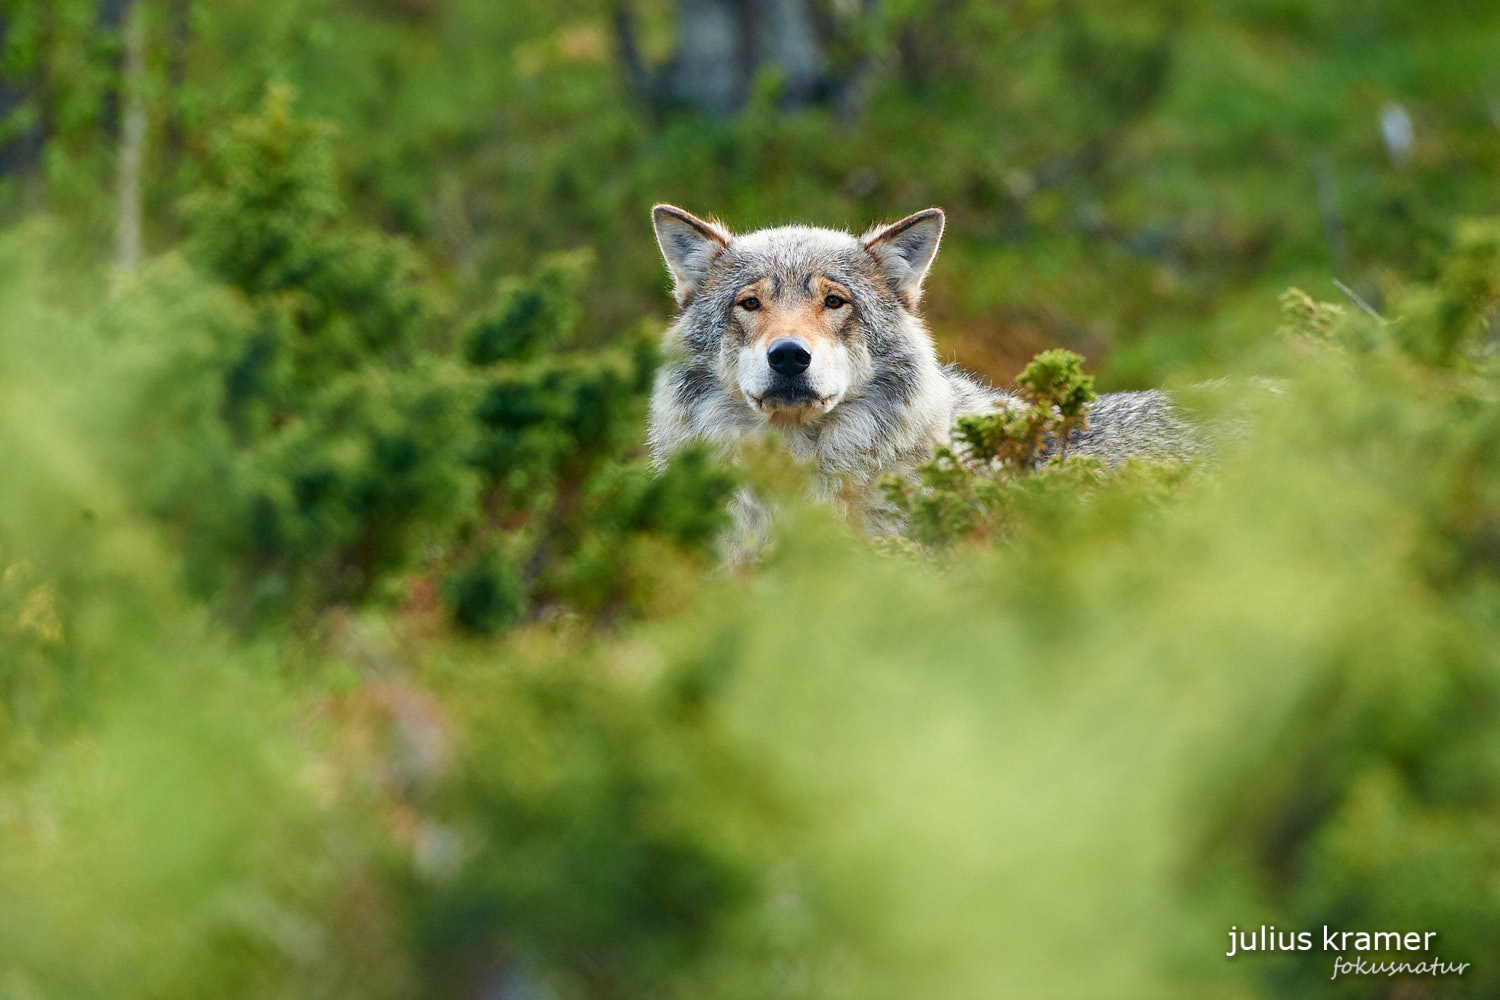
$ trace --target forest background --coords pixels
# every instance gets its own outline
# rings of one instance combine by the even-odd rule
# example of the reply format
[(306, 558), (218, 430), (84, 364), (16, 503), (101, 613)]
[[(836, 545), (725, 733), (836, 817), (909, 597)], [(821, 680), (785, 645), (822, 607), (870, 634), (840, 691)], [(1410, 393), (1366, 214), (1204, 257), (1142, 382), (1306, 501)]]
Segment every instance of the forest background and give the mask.
[[(0, 0), (0, 998), (255, 997), (1452, 997), (1500, 990), (1500, 447), (1494, 315), (1500, 285), (1500, 8), (1473, 0), (935, 0)], [(653, 476), (641, 457), (645, 401), (670, 305), (648, 209), (664, 200), (745, 229), (794, 221), (852, 229), (939, 204), (950, 221), (923, 305), (941, 353), (1005, 386), (1046, 347), (1080, 352), (1101, 391), (1166, 385), (1213, 435), (1207, 459), (1188, 468), (1057, 469), (988, 481), (931, 470), (915, 501), (922, 544), (871, 544), (805, 494), (804, 473), (769, 450), (732, 467), (691, 452)], [(1433, 953), (1364, 956), (1471, 963), (1462, 976), (1338, 977), (1324, 951), (1226, 954), (1231, 928), (1437, 931)], [(713, 552), (731, 490), (747, 480), (782, 505), (772, 546), (754, 565), (726, 573)]]

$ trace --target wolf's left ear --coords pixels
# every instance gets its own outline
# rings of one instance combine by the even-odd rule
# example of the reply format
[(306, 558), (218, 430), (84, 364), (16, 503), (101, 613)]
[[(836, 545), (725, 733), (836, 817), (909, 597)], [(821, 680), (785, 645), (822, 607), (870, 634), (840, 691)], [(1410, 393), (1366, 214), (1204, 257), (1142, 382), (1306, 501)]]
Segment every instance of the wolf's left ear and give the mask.
[(658, 204), (652, 210), (653, 223), (659, 246), (675, 282), (674, 296), (679, 306), (685, 305), (701, 287), (713, 262), (730, 241), (732, 235), (720, 225), (700, 218), (682, 209), (666, 204)]
[(931, 208), (913, 214), (892, 224), (873, 229), (862, 238), (861, 243), (876, 259), (893, 290), (910, 306), (915, 305), (921, 294), (921, 284), (936, 254), (945, 223), (945, 215), (940, 208)]

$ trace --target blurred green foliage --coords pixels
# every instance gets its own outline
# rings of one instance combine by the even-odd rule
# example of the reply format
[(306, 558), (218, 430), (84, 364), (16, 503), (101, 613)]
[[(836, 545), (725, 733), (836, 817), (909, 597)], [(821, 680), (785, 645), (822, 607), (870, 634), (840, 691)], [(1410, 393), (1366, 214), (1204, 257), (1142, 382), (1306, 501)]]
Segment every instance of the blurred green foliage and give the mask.
[[(641, 324), (606, 348), (572, 349), (578, 277), (589, 261), (577, 255), (545, 260), (530, 277), (504, 280), (494, 306), (452, 319), (430, 293), (406, 244), (356, 223), (344, 209), (325, 128), (295, 116), (288, 91), (276, 89), (259, 114), (236, 121), (218, 150), (204, 186), (188, 200), (186, 257), (215, 289), (208, 315), (189, 317), (197, 336), (176, 335), (141, 402), (159, 437), (142, 457), (154, 507), (178, 528), (189, 581), (205, 593), (227, 592), (242, 616), (260, 617), (380, 598), (412, 571), (451, 572), (441, 591), (461, 625), (489, 632), (518, 620), (530, 603), (563, 600), (590, 611), (646, 599), (628, 552), (632, 537), (646, 531), (690, 550), (709, 552), (732, 480), (687, 454), (654, 481), (631, 458), (655, 361), (654, 334)], [(156, 337), (148, 327), (184, 297), (181, 271), (170, 262), (140, 280), (121, 338)]]
[[(1492, 947), (1500, 928), (1500, 439), (1494, 310), (1500, 295), (1498, 11), (1467, 2), (821, 3), (825, 99), (792, 108), (774, 66), (762, 70), (732, 118), (656, 103), (630, 85), (615, 14), (627, 13), (648, 75), (670, 66), (678, 14), (668, 2), (148, 2), (148, 263), (134, 276), (109, 271), (122, 6), (72, 0), (0, 1), (0, 986), (2, 1000), (60, 997), (1123, 997), (1488, 996), (1500, 989)], [(638, 452), (667, 286), (645, 210), (671, 200), (745, 228), (792, 219), (851, 227), (939, 202), (952, 220), (925, 302), (943, 352), (1005, 381), (1045, 347), (1085, 353), (1044, 352), (1018, 380), (1023, 407), (960, 427), (959, 446), (892, 491), (935, 560), (892, 558), (816, 503), (785, 459), (760, 454), (733, 471), (696, 452), (653, 474)], [(1206, 463), (1194, 469), (1036, 461), (1081, 418), (1095, 379), (1108, 390), (1168, 378), (1216, 435)], [(1229, 927), (1428, 931), (1464, 977), (1329, 981), (1331, 954), (1225, 954)], [(774, 539), (753, 567), (715, 569), (727, 498), (743, 479), (778, 508)], [(1381, 137), (1391, 105), (1409, 117), (1409, 147)]]

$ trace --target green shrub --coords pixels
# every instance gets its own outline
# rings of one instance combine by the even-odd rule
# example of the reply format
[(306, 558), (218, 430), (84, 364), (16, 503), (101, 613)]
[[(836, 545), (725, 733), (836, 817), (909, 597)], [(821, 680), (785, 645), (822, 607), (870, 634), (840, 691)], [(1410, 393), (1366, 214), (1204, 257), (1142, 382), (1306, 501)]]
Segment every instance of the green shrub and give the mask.
[(545, 262), (529, 280), (513, 278), (503, 281), (495, 303), (473, 319), (462, 335), (466, 356), (471, 364), (482, 366), (505, 360), (514, 361), (532, 359), (540, 350), (572, 335), (577, 318), (577, 295), (584, 270), (592, 263), (592, 254), (576, 254), (569, 257), (555, 257)]
[[(443, 538), (470, 516), (479, 482), (464, 462), (472, 437), (473, 388), (460, 367), (422, 350), (423, 327), (434, 320), (409, 250), (401, 243), (349, 224), (338, 196), (326, 131), (293, 116), (287, 92), (273, 89), (260, 116), (236, 122), (220, 146), (211, 182), (191, 200), (188, 256), (206, 276), (230, 287), (230, 302), (206, 342), (187, 341), (162, 379), (189, 409), (177, 418), (201, 432), (172, 459), (197, 468), (178, 477), (157, 501), (184, 534), (190, 577), (211, 586), (226, 585), (253, 609), (363, 601), (390, 574), (407, 568), (425, 544)], [(187, 399), (183, 383), (202, 387)]]
[(444, 598), (457, 624), (474, 633), (488, 634), (504, 629), (516, 621), (524, 609), (525, 593), (518, 568), (495, 552), (486, 550), (476, 554), (454, 569), (445, 581)]
[[(466, 628), (489, 632), (512, 623), (527, 607), (575, 606), (588, 611), (639, 605), (645, 581), (627, 570), (626, 540), (653, 538), (661, 568), (709, 552), (729, 488), (724, 477), (688, 456), (654, 479), (635, 457), (656, 358), (656, 331), (641, 323), (606, 344), (575, 341), (576, 295), (590, 258), (582, 254), (546, 259), (530, 275), (502, 280), (495, 303), (456, 323), (439, 311), (408, 246), (350, 222), (341, 202), (326, 128), (294, 116), (288, 91), (273, 88), (260, 115), (234, 123), (219, 147), (209, 183), (189, 200), (187, 257), (225, 292), (184, 319), (195, 327), (167, 349), (148, 408), (159, 407), (152, 501), (175, 525), (184, 543), (188, 578), (205, 592), (226, 594), (243, 616), (391, 597), (413, 571), (438, 573), (451, 613)], [(181, 276), (160, 265), (131, 293), (142, 310), (186, 311), (168, 300), (184, 293)], [(442, 347), (442, 330), (457, 326), (461, 357)]]
[(955, 447), (938, 449), (934, 459), (918, 468), (915, 482), (900, 476), (888, 477), (882, 485), (888, 501), (907, 518), (909, 536), (924, 546), (945, 547), (968, 534), (993, 534), (1003, 529), (1006, 509), (1013, 494), (1029, 476), (1062, 475), (1070, 488), (1083, 488), (1102, 471), (1098, 461), (1067, 458), (1066, 445), (1070, 435), (1087, 428), (1087, 406), (1096, 399), (1092, 377), (1082, 373), (1082, 357), (1063, 349), (1051, 349), (1036, 356), (1017, 379), (1018, 401), (992, 413), (959, 417), (954, 428)]
[(745, 765), (664, 695), (672, 681), (618, 673), (610, 655), (583, 640), (506, 670), (466, 676), (454, 692), (459, 719), (470, 736), (445, 774), (414, 797), (422, 820), (448, 839), (447, 850), (409, 872), (404, 885), (413, 953), (433, 988), (448, 994), (466, 994), (500, 977), (578, 997), (657, 994), (713, 954), (731, 921), (756, 894), (755, 852), (723, 834), (725, 824), (744, 823), (743, 797), (730, 783)]

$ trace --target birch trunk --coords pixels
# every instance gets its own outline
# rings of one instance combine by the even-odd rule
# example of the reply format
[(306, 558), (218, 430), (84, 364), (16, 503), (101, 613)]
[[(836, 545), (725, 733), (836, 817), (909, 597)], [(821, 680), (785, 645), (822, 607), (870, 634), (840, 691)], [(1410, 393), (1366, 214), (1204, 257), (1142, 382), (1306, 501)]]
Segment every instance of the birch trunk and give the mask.
[(120, 136), (117, 169), (117, 206), (118, 210), (116, 264), (120, 274), (131, 275), (138, 269), (142, 253), (142, 175), (144, 167), (147, 121), (145, 98), (146, 29), (142, 3), (132, 0), (124, 14), (124, 55), (120, 88), (122, 112), (120, 116)]

